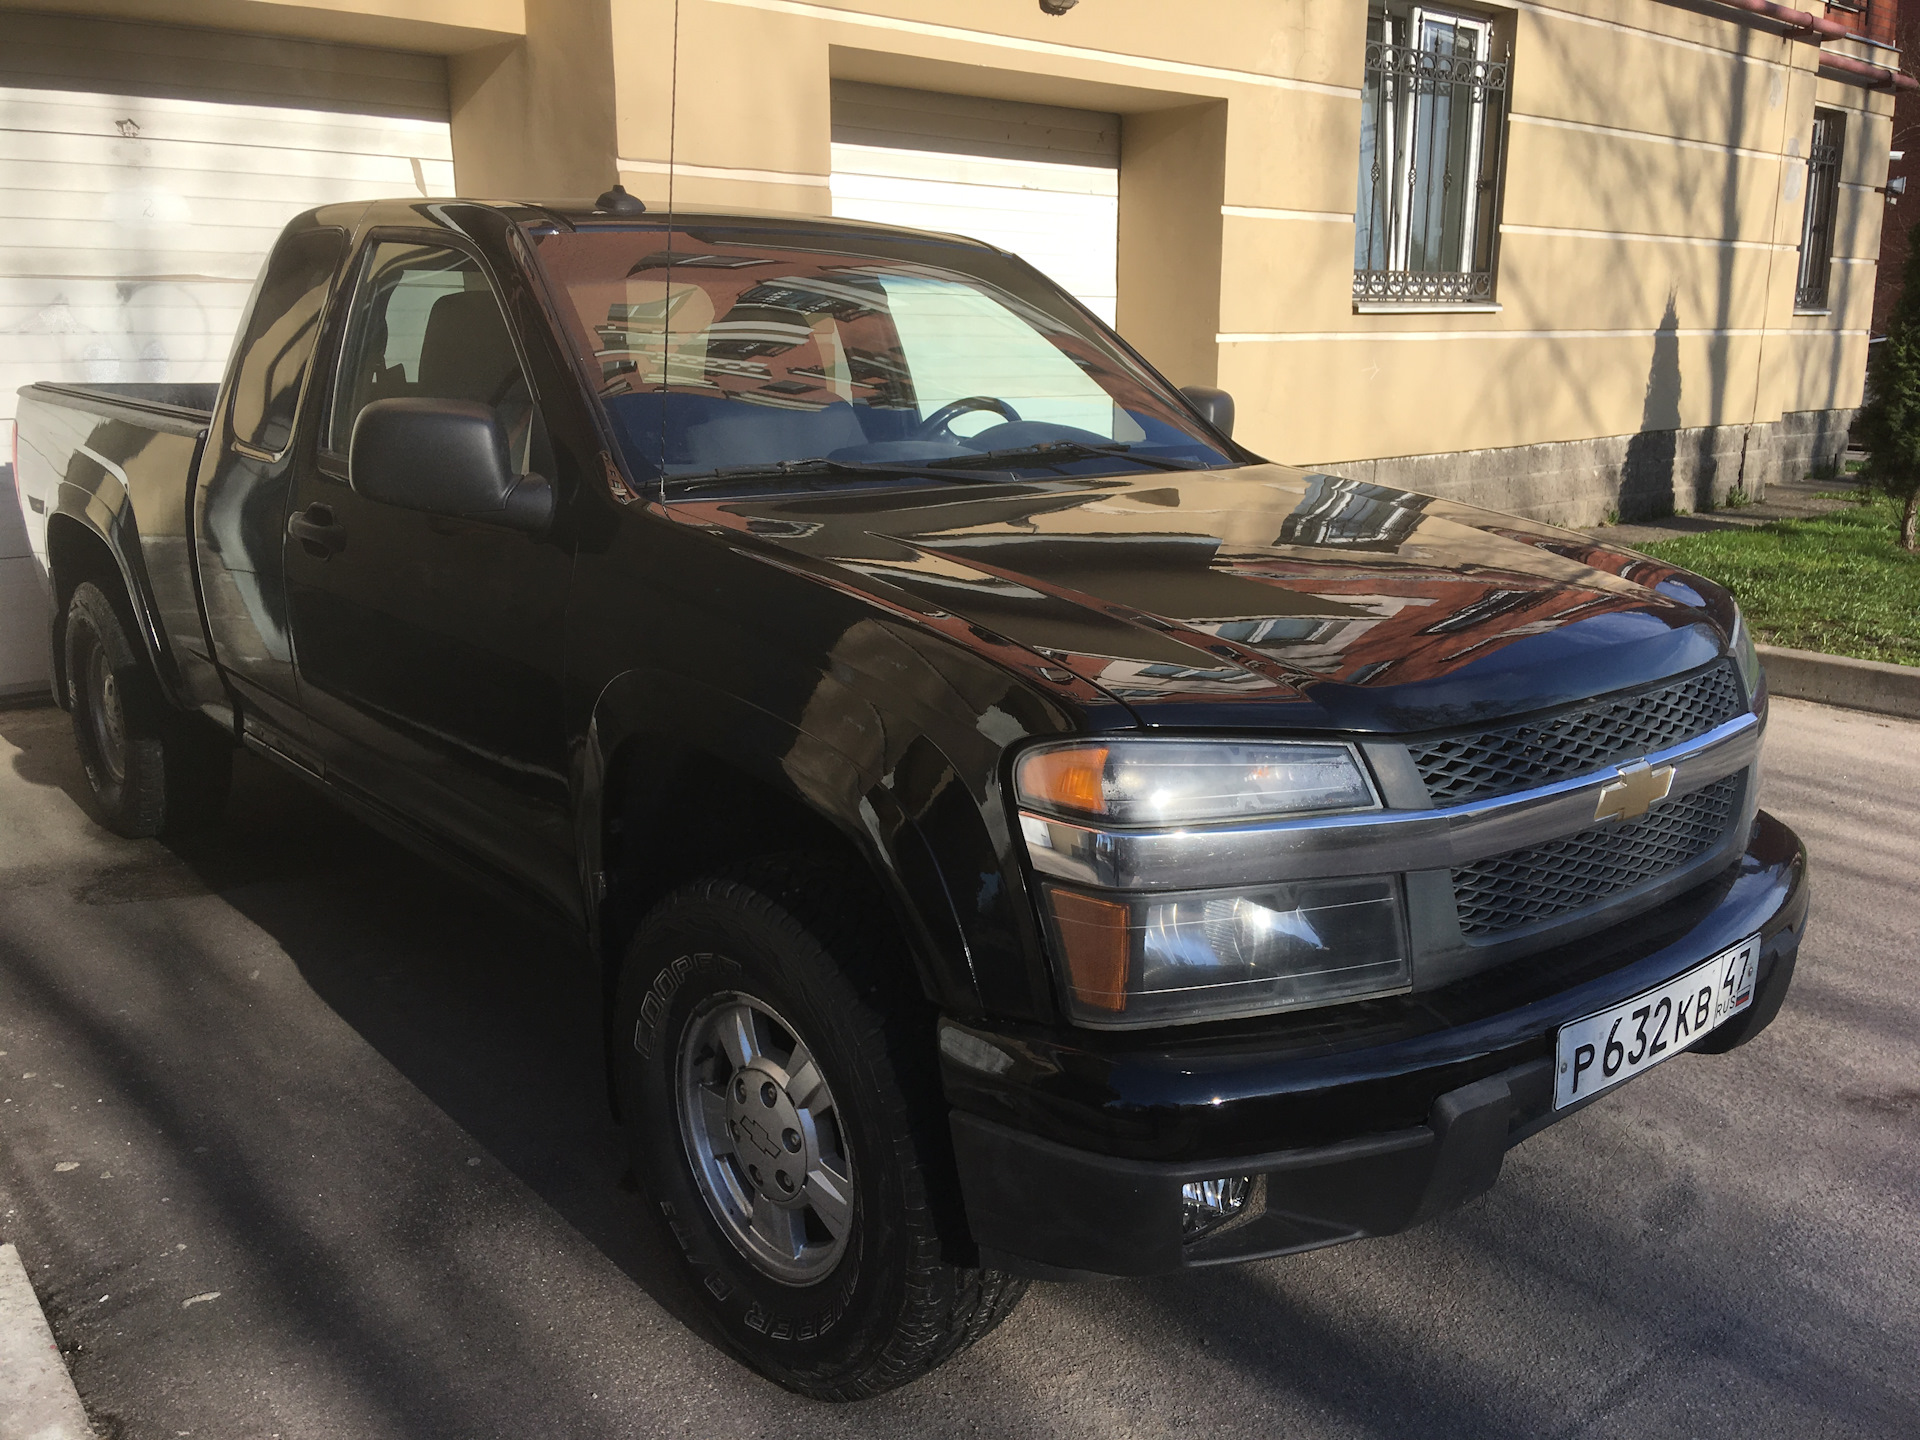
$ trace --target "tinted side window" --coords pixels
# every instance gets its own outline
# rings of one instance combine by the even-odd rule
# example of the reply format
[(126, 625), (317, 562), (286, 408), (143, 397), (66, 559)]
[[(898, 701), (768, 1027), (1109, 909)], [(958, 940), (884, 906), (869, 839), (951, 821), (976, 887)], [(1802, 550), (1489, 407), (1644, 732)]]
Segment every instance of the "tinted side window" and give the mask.
[(539, 421), (499, 303), (476, 259), (454, 249), (388, 240), (371, 247), (338, 373), (327, 445), (338, 456), (349, 452), (354, 422), (367, 403), (399, 397), (464, 400), (490, 405), (501, 420), (517, 470), (551, 474)]
[(301, 386), (317, 338), (323, 307), (346, 246), (345, 232), (330, 229), (305, 232), (285, 239), (269, 258), (239, 350), (240, 365), (235, 375), (231, 413), (234, 438), (277, 456), (291, 441)]

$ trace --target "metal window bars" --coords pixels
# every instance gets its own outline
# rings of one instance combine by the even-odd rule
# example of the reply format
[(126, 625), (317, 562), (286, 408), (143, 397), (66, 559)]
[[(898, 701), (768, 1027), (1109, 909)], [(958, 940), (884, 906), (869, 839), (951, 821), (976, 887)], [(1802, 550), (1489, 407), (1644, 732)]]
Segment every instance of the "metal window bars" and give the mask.
[(1816, 108), (1807, 165), (1806, 192), (1795, 300), (1796, 310), (1825, 310), (1829, 305), (1831, 265), (1839, 186), (1838, 178), (1844, 139), (1845, 118), (1842, 112)]
[(1353, 297), (1357, 301), (1453, 303), (1490, 302), (1494, 293), (1494, 258), (1511, 56), (1492, 60), (1492, 23), (1482, 17), (1418, 8), (1403, 15), (1370, 15), (1364, 86)]

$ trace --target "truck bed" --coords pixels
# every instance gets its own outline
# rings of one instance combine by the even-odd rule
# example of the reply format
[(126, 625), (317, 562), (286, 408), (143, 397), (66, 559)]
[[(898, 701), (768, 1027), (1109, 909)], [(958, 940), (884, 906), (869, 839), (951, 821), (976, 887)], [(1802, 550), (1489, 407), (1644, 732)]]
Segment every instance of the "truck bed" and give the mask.
[(67, 405), (105, 415), (126, 411), (159, 421), (191, 424), (196, 431), (209, 424), (219, 388), (217, 383), (162, 383), (122, 382), (82, 385), (44, 382), (22, 388), (22, 396), (30, 394), (53, 403)]
[(16, 437), (16, 486), (23, 521), (44, 594), (53, 600), (48, 583), (50, 522), (59, 511), (90, 512), (97, 529), (114, 536), (142, 622), (140, 629), (164, 682), (175, 681), (182, 650), (205, 652), (188, 542), (194, 473), (202, 437), (210, 424), (218, 390), (217, 384), (122, 383), (89, 385), (42, 383), (21, 388)]

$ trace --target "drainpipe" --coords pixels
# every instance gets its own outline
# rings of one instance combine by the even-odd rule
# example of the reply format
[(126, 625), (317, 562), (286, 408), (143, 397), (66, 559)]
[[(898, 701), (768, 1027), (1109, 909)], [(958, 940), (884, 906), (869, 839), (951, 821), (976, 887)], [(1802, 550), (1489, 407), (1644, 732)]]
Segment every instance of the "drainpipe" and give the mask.
[(1785, 6), (1770, 0), (1716, 0), (1716, 2), (1786, 25), (1790, 37), (1818, 45), (1822, 39), (1837, 39), (1846, 37), (1850, 32), (1847, 27), (1839, 22)]
[(1823, 52), (1819, 60), (1819, 69), (1867, 88), (1891, 90), (1920, 89), (1920, 81), (1909, 75), (1846, 56)]
[[(1719, 3), (1784, 25), (1788, 38), (1819, 45), (1826, 39), (1849, 38), (1854, 34), (1846, 25), (1825, 17), (1820, 17), (1767, 0), (1714, 0)], [(1887, 90), (1906, 90), (1920, 88), (1920, 82), (1907, 74), (1845, 56), (1822, 51), (1818, 64), (1820, 69), (1839, 79), (1868, 88)]]

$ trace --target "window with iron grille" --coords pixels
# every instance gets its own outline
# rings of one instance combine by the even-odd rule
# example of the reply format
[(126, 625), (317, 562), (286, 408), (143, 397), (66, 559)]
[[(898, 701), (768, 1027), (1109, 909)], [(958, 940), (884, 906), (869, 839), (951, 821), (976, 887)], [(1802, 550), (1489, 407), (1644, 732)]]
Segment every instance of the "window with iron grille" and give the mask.
[(1370, 12), (1364, 80), (1353, 296), (1357, 302), (1487, 303), (1492, 300), (1510, 54), (1494, 59), (1494, 22), (1484, 15), (1417, 7)]
[(1839, 187), (1838, 179), (1844, 139), (1845, 116), (1839, 111), (1816, 109), (1807, 164), (1807, 179), (1795, 304), (1797, 310), (1824, 310), (1828, 308), (1833, 245)]

